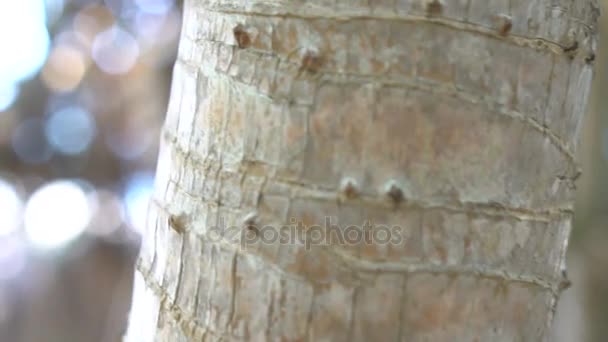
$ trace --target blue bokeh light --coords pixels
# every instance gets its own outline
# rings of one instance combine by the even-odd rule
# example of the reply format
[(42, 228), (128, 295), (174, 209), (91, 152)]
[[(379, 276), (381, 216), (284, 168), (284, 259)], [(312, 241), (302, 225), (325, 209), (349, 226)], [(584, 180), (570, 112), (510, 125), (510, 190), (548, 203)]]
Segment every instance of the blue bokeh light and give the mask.
[(95, 122), (91, 114), (80, 107), (68, 107), (51, 114), (46, 123), (45, 132), (47, 138), (51, 146), (58, 152), (67, 155), (77, 155), (85, 152), (92, 142), (96, 133)]
[(44, 125), (41, 119), (34, 118), (30, 118), (21, 122), (15, 129), (12, 136), (12, 145), (13, 149), (17, 155), (23, 162), (33, 164), (40, 164), (48, 161), (52, 155), (52, 150), (44, 137)]

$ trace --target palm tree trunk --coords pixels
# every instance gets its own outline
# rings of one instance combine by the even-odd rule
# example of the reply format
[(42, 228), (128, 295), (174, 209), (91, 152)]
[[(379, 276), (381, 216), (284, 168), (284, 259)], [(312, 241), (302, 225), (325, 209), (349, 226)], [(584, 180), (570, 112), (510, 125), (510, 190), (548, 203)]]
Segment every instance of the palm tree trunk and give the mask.
[(596, 0), (456, 0), (452, 1), (392, 0), (347, 1), (343, 0), (190, 0), (185, 3), (184, 23), (157, 172), (156, 191), (139, 260), (127, 342), (223, 340), (272, 341), (537, 341), (546, 339), (559, 293), (566, 285), (564, 261), (571, 224), (574, 183), (579, 173), (575, 154), (592, 75), (598, 11)]

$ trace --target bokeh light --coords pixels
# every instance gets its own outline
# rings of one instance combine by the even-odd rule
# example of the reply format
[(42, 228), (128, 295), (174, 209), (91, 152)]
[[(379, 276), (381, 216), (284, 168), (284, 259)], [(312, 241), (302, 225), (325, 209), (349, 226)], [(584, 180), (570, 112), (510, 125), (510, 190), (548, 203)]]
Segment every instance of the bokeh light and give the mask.
[(23, 203), (15, 187), (7, 181), (0, 179), (0, 239), (15, 232), (20, 228)]
[(65, 5), (65, 0), (45, 0), (46, 10), (46, 16), (47, 20), (49, 23), (53, 23), (58, 20), (63, 12)]
[(136, 39), (128, 32), (117, 26), (112, 27), (98, 34), (93, 42), (92, 49), (92, 55), (94, 60), (100, 69), (109, 74), (123, 74), (128, 72), (135, 64), (139, 56), (139, 47)]
[(153, 192), (154, 178), (154, 174), (151, 172), (139, 172), (130, 177), (127, 183), (124, 197), (124, 201), (126, 206), (128, 219), (131, 226), (138, 234), (142, 234), (145, 228), (148, 207)]
[(174, 5), (174, 0), (134, 0), (140, 10), (147, 13), (156, 14), (162, 14), (166, 13), (171, 10)]
[(19, 92), (19, 89), (17, 85), (13, 84), (14, 85), (3, 86), (5, 87), (0, 87), (0, 112), (4, 111), (10, 107), (14, 102), (16, 99)]
[(25, 267), (27, 259), (27, 247), (22, 239), (16, 236), (12, 236), (8, 237), (0, 237), (0, 283), (4, 280), (10, 280), (18, 277), (23, 271)]
[(8, 1), (0, 1), (0, 46), (2, 46), (2, 53), (0, 53), (0, 89), (9, 89), (34, 75), (44, 63), (48, 52), (49, 42), (49, 36), (46, 26), (45, 4), (43, 0), (30, 0)]
[(143, 38), (147, 42), (155, 41), (153, 40), (159, 38), (159, 34), (163, 28), (166, 17), (164, 14), (157, 14), (142, 12), (138, 12), (135, 17), (134, 20), (135, 27), (134, 28), (139, 37)]
[(123, 223), (125, 216), (125, 211), (123, 207), (122, 201), (118, 195), (113, 192), (105, 190), (98, 190), (91, 195), (95, 198), (90, 202), (94, 203), (94, 209), (91, 223), (87, 229), (87, 233), (104, 238), (108, 237), (117, 232)]
[(96, 132), (94, 119), (89, 112), (80, 107), (68, 107), (51, 114), (47, 121), (45, 128), (46, 137), (53, 148), (60, 153), (68, 155), (76, 155), (82, 153), (89, 147), (94, 137)]
[(44, 250), (62, 247), (79, 236), (86, 229), (91, 217), (91, 208), (86, 194), (83, 189), (77, 182), (68, 180), (58, 180), (44, 185), (32, 194), (26, 205), (24, 215), (24, 228), (30, 243), (34, 246)]
[(98, 33), (107, 29), (115, 23), (115, 19), (111, 12), (107, 7), (97, 4), (88, 4), (76, 13), (73, 20), (73, 25), (74, 33), (79, 36), (83, 43), (89, 48)]
[(48, 161), (52, 155), (52, 151), (45, 138), (44, 131), (45, 131), (44, 124), (39, 118), (30, 118), (29, 119), (23, 120), (15, 129), (12, 136), (12, 146), (14, 151), (23, 162), (31, 164), (40, 164)]
[(62, 44), (57, 46), (52, 50), (46, 63), (42, 71), (42, 79), (50, 90), (61, 92), (72, 91), (80, 84), (86, 72), (87, 66), (85, 55), (78, 49), (66, 44)]
[(137, 10), (137, 8), (133, 0), (103, 0), (104, 5), (117, 17), (122, 18), (127, 18), (134, 13), (133, 12)]

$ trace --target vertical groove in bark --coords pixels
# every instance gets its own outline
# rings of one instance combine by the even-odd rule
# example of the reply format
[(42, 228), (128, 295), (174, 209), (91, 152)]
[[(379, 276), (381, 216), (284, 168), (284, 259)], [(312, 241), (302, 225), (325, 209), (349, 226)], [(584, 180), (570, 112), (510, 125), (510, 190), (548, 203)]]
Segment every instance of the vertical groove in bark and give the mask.
[[(155, 199), (151, 207), (136, 274), (135, 293), (126, 341), (273, 340), (403, 340), (544, 340), (564, 280), (562, 274), (572, 214), (574, 184), (579, 172), (574, 155), (589, 90), (596, 36), (597, 4), (591, 0), (461, 0), (429, 4), (421, 0), (375, 0), (369, 1), (194, 0), (186, 1), (182, 34), (158, 166)], [(344, 234), (347, 226), (373, 223), (372, 234), (382, 225), (397, 229), (390, 232), (403, 238), (391, 243), (370, 242), (313, 244), (287, 243), (278, 239), (261, 242), (264, 232), (278, 237), (291, 231), (306, 234), (328, 222)]]

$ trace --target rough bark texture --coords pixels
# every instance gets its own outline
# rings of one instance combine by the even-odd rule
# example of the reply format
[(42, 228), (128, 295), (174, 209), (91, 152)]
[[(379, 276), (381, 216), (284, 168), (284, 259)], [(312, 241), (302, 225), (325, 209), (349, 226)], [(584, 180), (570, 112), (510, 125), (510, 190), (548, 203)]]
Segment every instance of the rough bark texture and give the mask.
[[(275, 341), (537, 341), (546, 339), (558, 296), (566, 281), (563, 267), (572, 214), (574, 183), (579, 171), (574, 157), (591, 79), (598, 9), (595, 0), (455, 0), (445, 1), (389, 0), (195, 0), (186, 1), (184, 23), (158, 167), (156, 191), (135, 277), (134, 299), (126, 342), (224, 340)], [(255, 234), (263, 224), (279, 232), (290, 222), (303, 222), (304, 228), (323, 223), (327, 216), (342, 228), (369, 220), (377, 224), (398, 225), (406, 238), (397, 245), (376, 243), (306, 245), (280, 242), (245, 244), (234, 239), (212, 239), (208, 233), (217, 225), (241, 227), (243, 234)]]

